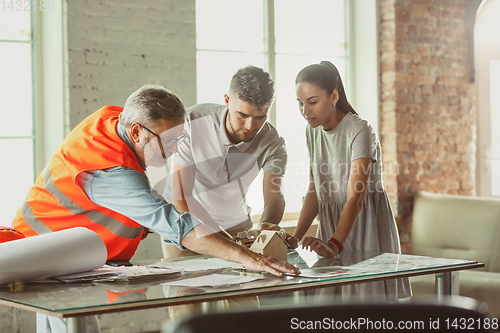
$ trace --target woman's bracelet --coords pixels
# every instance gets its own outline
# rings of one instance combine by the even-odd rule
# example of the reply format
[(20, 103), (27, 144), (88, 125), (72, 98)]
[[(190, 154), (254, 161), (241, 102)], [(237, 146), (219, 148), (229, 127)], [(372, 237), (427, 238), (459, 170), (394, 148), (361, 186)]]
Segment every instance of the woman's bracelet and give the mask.
[(289, 238), (293, 238), (297, 241), (297, 245), (300, 245), (301, 244), (301, 240), (297, 237), (296, 236), (292, 236)]
[(332, 236), (328, 242), (330, 242), (334, 244), (338, 247), (339, 251), (338, 253), (341, 253), (343, 249), (343, 245), (336, 239), (333, 237)]

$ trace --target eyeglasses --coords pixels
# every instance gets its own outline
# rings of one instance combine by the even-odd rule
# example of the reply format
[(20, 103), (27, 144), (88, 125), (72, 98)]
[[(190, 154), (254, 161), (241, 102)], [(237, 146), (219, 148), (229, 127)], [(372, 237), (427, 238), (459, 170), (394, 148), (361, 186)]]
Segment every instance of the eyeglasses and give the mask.
[(179, 145), (186, 139), (186, 135), (184, 133), (182, 134), (177, 138), (166, 140), (162, 139), (159, 135), (155, 133), (151, 130), (145, 126), (139, 123), (138, 122), (139, 125), (155, 136), (158, 140), (158, 141), (161, 151), (163, 158), (166, 158), (164, 151), (170, 149), (176, 142), (178, 146)]

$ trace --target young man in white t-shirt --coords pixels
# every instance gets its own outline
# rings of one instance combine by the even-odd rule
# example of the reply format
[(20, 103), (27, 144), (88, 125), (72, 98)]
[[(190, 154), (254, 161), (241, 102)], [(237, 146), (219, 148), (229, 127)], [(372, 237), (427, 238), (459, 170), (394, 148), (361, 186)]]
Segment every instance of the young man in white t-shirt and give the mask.
[[(284, 140), (267, 120), (268, 112), (274, 100), (274, 81), (267, 72), (258, 67), (248, 66), (238, 70), (232, 78), (228, 94), (224, 94), (224, 105), (212, 104), (200, 104), (188, 108), (185, 125), (185, 132), (187, 138), (173, 157), (173, 171), (165, 192), (167, 201), (173, 202), (179, 212), (188, 211), (212, 227), (215, 233), (224, 229), (234, 236), (239, 231), (251, 229), (252, 225), (245, 197), (249, 187), (262, 169), (263, 171), (263, 184), (264, 208), (259, 228), (275, 228), (282, 218), (285, 206), (281, 185), (287, 162), (287, 154)], [(163, 248), (165, 257), (192, 255), (165, 244)]]

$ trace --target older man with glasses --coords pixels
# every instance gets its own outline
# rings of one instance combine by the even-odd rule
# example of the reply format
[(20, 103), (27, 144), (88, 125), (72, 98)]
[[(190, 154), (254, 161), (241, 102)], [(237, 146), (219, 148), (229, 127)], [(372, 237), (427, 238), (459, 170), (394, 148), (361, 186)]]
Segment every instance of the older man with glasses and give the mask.
[(167, 151), (175, 144), (179, 145), (186, 139), (186, 135), (184, 134), (181, 135), (177, 138), (167, 140), (163, 139), (157, 134), (145, 126), (141, 124), (138, 124), (156, 137), (160, 146), (162, 154), (162, 156), (165, 160), (167, 158), (165, 152), (166, 151)]
[(145, 173), (146, 166), (162, 167), (166, 165), (167, 158), (175, 152), (185, 139), (184, 130), (185, 108), (177, 96), (161, 86), (145, 85), (128, 98), (123, 109), (116, 106), (106, 106), (92, 114), (75, 127), (57, 150), (35, 184), (30, 190), (26, 199), (19, 209), (13, 223), (14, 228), (27, 237), (80, 226), (93, 230), (103, 239), (108, 251), (108, 260), (129, 260), (134, 254), (140, 242), (151, 229), (163, 236), (166, 242), (184, 250), (188, 248), (196, 252), (241, 263), (251, 269), (279, 275), (283, 272), (296, 273), (295, 267), (286, 263), (258, 255), (217, 234), (201, 221), (187, 212), (179, 213), (172, 204), (168, 203), (151, 188)]
[[(18, 210), (13, 223), (14, 229), (29, 237), (80, 226), (94, 231), (104, 240), (108, 254), (108, 260), (127, 261), (133, 256), (141, 240), (145, 238), (150, 229), (161, 235), (167, 243), (172, 244), (182, 250), (189, 249), (196, 252), (240, 263), (248, 269), (268, 272), (280, 276), (284, 273), (298, 273), (297, 268), (287, 263), (255, 253), (216, 233), (207, 225), (188, 212), (179, 213), (172, 204), (168, 203), (151, 188), (145, 173), (146, 166), (162, 167), (166, 165), (166, 159), (175, 152), (185, 139), (184, 130), (185, 108), (177, 96), (161, 86), (145, 85), (129, 96), (124, 107), (106, 106), (90, 115), (74, 128), (54, 154), (34, 185), (30, 189), (24, 202)], [(44, 315), (37, 315), (38, 332), (65, 332), (65, 326), (61, 319)], [(88, 332), (99, 332), (99, 326), (96, 318), (92, 316), (88, 326)]]

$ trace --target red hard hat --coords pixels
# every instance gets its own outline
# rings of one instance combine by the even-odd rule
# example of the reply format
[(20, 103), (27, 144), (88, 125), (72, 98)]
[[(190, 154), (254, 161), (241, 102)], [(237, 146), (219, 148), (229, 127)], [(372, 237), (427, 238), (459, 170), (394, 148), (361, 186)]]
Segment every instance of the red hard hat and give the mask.
[(20, 232), (10, 227), (2, 226), (0, 226), (0, 243), (6, 242), (23, 238), (25, 238), (25, 236)]

